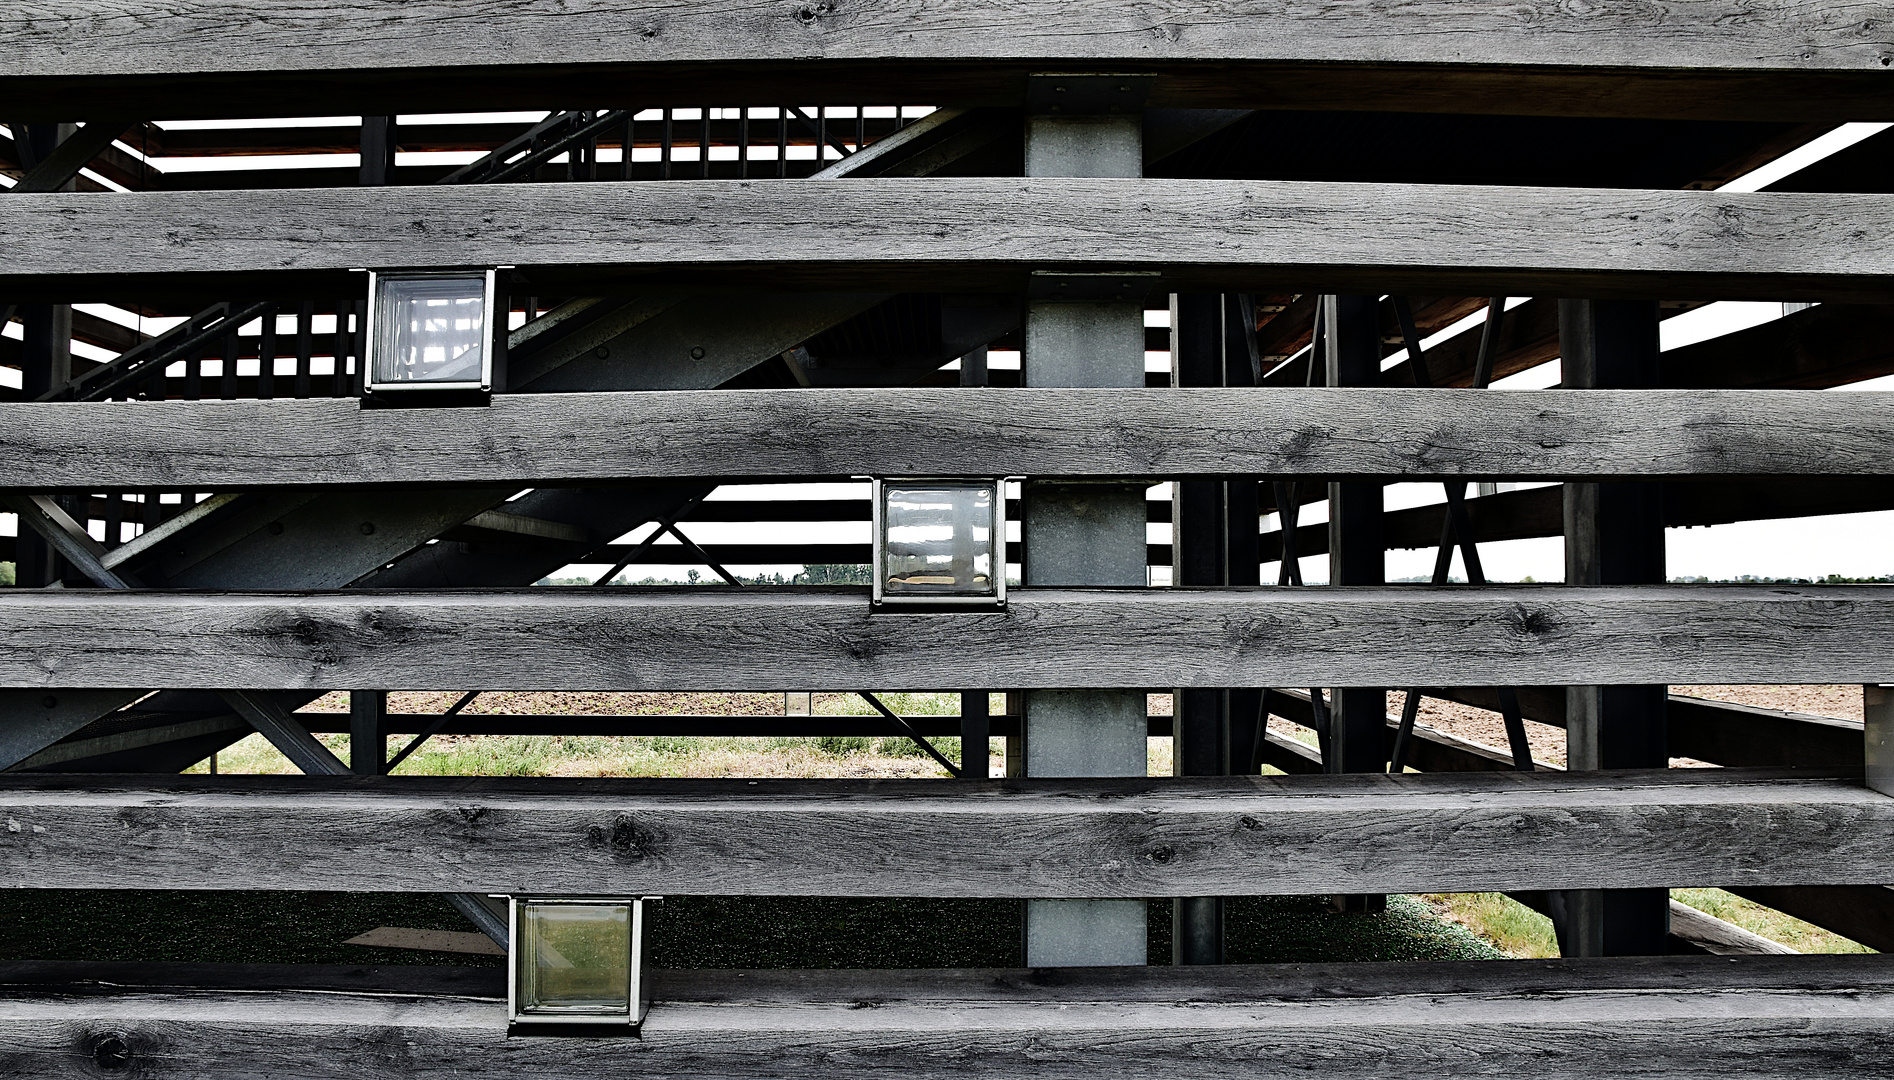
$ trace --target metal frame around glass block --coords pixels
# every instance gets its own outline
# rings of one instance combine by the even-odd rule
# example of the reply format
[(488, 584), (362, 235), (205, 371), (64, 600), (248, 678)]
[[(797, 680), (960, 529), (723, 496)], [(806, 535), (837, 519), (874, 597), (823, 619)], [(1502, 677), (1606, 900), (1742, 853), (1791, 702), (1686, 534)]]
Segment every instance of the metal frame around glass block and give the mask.
[[(628, 1034), (635, 1034), (642, 1023), (649, 1004), (648, 988), (642, 972), (644, 915), (645, 902), (656, 897), (573, 897), (509, 896), (507, 1006), (509, 1026), (559, 1026), (624, 1027)], [(630, 922), (625, 1012), (582, 1012), (554, 1013), (529, 1011), (522, 1006), (525, 957), (522, 953), (522, 909), (535, 906), (609, 906), (628, 906)]]
[[(1005, 478), (931, 477), (874, 477), (872, 481), (872, 603), (876, 606), (924, 607), (937, 606), (1004, 606), (1006, 599), (1006, 550)], [(924, 486), (985, 488), (991, 491), (992, 523), (989, 539), (993, 586), (990, 592), (975, 594), (939, 594), (923, 595), (892, 593), (885, 589), (888, 553), (886, 498), (890, 486)]]
[[(505, 329), (502, 325), (505, 320), (497, 310), (497, 270), (492, 268), (413, 271), (369, 271), (369, 313), (365, 322), (362, 370), (364, 391), (369, 394), (459, 391), (491, 392), (495, 357)], [(422, 280), (468, 280), (482, 280), (482, 345), (479, 377), (475, 379), (447, 380), (384, 380), (378, 377), (381, 366), (379, 352), (387, 343), (383, 332), (383, 285), (388, 282)]]

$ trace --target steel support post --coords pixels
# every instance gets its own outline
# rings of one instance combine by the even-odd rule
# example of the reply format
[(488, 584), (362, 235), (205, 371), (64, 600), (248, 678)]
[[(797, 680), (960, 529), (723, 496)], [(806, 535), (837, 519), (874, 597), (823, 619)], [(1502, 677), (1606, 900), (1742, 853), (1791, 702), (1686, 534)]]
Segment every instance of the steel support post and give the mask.
[[(1023, 381), (1027, 386), (1140, 387), (1144, 379), (1143, 291), (1125, 279), (1078, 275), (1037, 280), (1026, 315)], [(1143, 484), (1062, 485), (1028, 482), (1023, 493), (1024, 581), (1030, 585), (1145, 585), (1146, 519)], [(1148, 79), (1107, 76), (1035, 76), (1029, 82), (1024, 158), (1027, 176), (1136, 177), (1142, 172), (1142, 105)], [(1024, 768), (1028, 776), (1057, 777), (1146, 775), (1148, 723), (1142, 689), (1110, 691), (1028, 691), (1024, 696)], [(1029, 900), (1025, 922), (1026, 963), (1032, 967), (1142, 965), (1147, 960), (1147, 903), (1142, 900)]]

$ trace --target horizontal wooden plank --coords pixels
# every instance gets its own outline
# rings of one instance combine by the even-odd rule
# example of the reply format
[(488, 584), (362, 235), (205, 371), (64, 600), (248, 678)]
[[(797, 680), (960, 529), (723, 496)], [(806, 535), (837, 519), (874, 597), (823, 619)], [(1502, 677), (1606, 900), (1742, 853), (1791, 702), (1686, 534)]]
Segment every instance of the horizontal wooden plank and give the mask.
[(722, 586), (283, 594), (0, 590), (0, 688), (145, 688), (529, 690), (950, 690), (972, 685), (1019, 688), (1646, 684), (1894, 682), (1894, 590), (1879, 586), (1413, 587), (1175, 589), (1021, 589), (1003, 611), (874, 613), (864, 587), (738, 589)]
[(845, 478), (856, 475), (1024, 475), (1047, 478), (1238, 476), (1502, 479), (1873, 476), (1894, 473), (1894, 392), (1815, 394), (1797, 391), (1479, 391), (1460, 389), (1312, 388), (1232, 389), (898, 389), (665, 391), (498, 396), (489, 408), (363, 410), (352, 400), (0, 403), (0, 482), (19, 489), (144, 487), (223, 491), (274, 486), (511, 483), (535, 485), (645, 479)]
[(392, 964), (386, 965), (329, 965), (307, 964), (0, 960), (0, 997), (21, 997), (39, 993), (104, 996), (160, 991), (227, 990), (245, 992), (280, 990), (504, 999), (506, 976), (504, 968)]
[(1184, 1069), (1210, 1080), (1306, 1077), (1313, 1060), (1327, 1077), (1459, 1080), (1471, 1069), (1554, 1080), (1645, 1077), (1879, 1078), (1894, 1061), (1886, 1034), (1894, 1009), (1885, 957), (1629, 957), (1576, 962), (1289, 965), (1036, 971), (1019, 970), (661, 972), (642, 1038), (507, 1037), (503, 1002), (484, 996), (329, 988), (341, 977), (316, 978), (310, 990), (145, 987), (134, 983), (116, 991), (92, 983), (0, 996), (0, 1020), (8, 1031), (0, 1066), (22, 1080), (118, 1071), (153, 1079), (245, 1080), (274, 1069), (315, 1080), (403, 1080), (410, 1077), (568, 1077), (577, 1080), (635, 1075), (776, 1078), (792, 1068), (847, 1080), (1033, 1075), (1051, 1080), (1160, 1080)]
[[(689, 736), (906, 738), (906, 734), (880, 716), (775, 716), (462, 714), (452, 719), (439, 733), (448, 736), (485, 735), (552, 737)], [(82, 731), (12, 765), (19, 770), (71, 771), (71, 763), (219, 734), (248, 735), (254, 730), (249, 723), (230, 713), (182, 718), (174, 714), (129, 714), (107, 718), (113, 729), (110, 733)], [(429, 728), (441, 718), (437, 714), (389, 714), (382, 729), (389, 735), (411, 736)], [(946, 737), (960, 733), (958, 715), (907, 717), (909, 726), (925, 737)], [(348, 714), (299, 712), (293, 715), (311, 732), (346, 733), (350, 730)], [(997, 716), (988, 721), (994, 738), (1019, 734), (1018, 718)], [(1169, 736), (1172, 718), (1166, 715), (1147, 718), (1153, 736)]]
[[(1664, 491), (1663, 508), (1666, 527), (1698, 527), (1733, 522), (1858, 513), (1894, 509), (1894, 480), (1860, 478), (1841, 480), (1690, 482), (1669, 484)], [(1563, 492), (1557, 488), (1532, 488), (1470, 499), (1465, 503), (1474, 540), (1486, 542), (1562, 535), (1563, 526)], [(1382, 519), (1383, 538), (1389, 549), (1438, 547), (1447, 508), (1442, 502), (1387, 512)], [(1295, 536), (1298, 558), (1328, 553), (1327, 523), (1300, 526)], [(1273, 528), (1262, 534), (1258, 551), (1264, 563), (1281, 559), (1281, 533)]]
[(997, 9), (968, 0), (913, 6), (890, 3), (734, 5), (706, 0), (627, 8), (595, 0), (555, 5), (471, 3), (304, 7), (264, 0), (222, 6), (203, 0), (146, 9), (54, 0), (0, 21), (0, 49), (16, 60), (0, 87), (0, 110), (65, 120), (47, 94), (64, 93), (68, 110), (117, 95), (168, 116), (208, 109), (270, 117), (315, 98), (346, 114), (563, 105), (576, 81), (612, 102), (696, 104), (721, 91), (734, 100), (782, 100), (788, 90), (828, 90), (845, 100), (936, 100), (1019, 103), (1028, 71), (1138, 71), (1159, 75), (1153, 103), (1592, 113), (1803, 116), (1872, 119), (1849, 112), (1884, 104), (1873, 81), (1894, 49), (1879, 10), (1836, 2), (1701, 0), (1685, 5), (1573, 7), (1548, 1), (1441, 6), (1410, 0), (1294, 6), (1245, 0), (1200, 0), (1153, 9), (1111, 3), (1038, 1)]
[(1880, 883), (1894, 879), (1894, 801), (1852, 780), (1781, 770), (1662, 770), (1614, 774), (1491, 773), (1072, 781), (598, 781), (491, 778), (188, 777), (152, 779), (10, 775), (0, 779), (0, 887), (526, 892), (1003, 897), (1111, 897), (1379, 892), (1472, 892), (1562, 888)]
[[(1668, 696), (1666, 715), (1670, 755), (1726, 766), (1845, 768), (1861, 768), (1864, 762), (1865, 746), (1862, 721), (1770, 709), (1674, 694)], [(1517, 695), (1524, 718), (1555, 726), (1565, 726), (1565, 694), (1561, 687), (1519, 687)], [(1497, 692), (1489, 687), (1428, 688), (1423, 693), (1497, 712), (1499, 705)]]
[[(966, 60), (1130, 64), (1182, 60), (1535, 65), (1613, 70), (1877, 71), (1894, 47), (1894, 36), (1843, 3), (1707, 0), (1679, 9), (1612, 8), (1582, 13), (1544, 2), (1520, 9), (1486, 3), (1450, 11), (1417, 3), (1346, 2), (1302, 10), (1240, 0), (1198, 0), (1166, 12), (1164, 19), (1104, 2), (1027, 3), (997, 13), (970, 0), (948, 0), (918, 10), (876, 2), (857, 8), (744, 8), (708, 0), (687, 0), (654, 12), (583, 0), (558, 7), (459, 3), (397, 9), (299, 8), (258, 0), (221, 4), (195, 0), (148, 11), (56, 0), (8, 18), (0, 41), (16, 59), (16, 75), (183, 75), (213, 71), (245, 71), (267, 76), (293, 71), (564, 65), (579, 51), (592, 63), (646, 65), (837, 58), (915, 62)], [(240, 41), (216, 32), (238, 21), (253, 27)], [(76, 52), (67, 46), (75, 38), (97, 39), (101, 47)], [(339, 36), (356, 42), (346, 58), (333, 49)]]
[(487, 185), (199, 192), (53, 193), (12, 196), (0, 225), (0, 287), (23, 298), (109, 299), (114, 290), (201, 287), (239, 295), (362, 288), (349, 268), (495, 264), (518, 266), (529, 290), (612, 290), (769, 284), (769, 288), (1023, 290), (1028, 270), (1113, 268), (1160, 273), (1156, 288), (1279, 291), (1407, 291), (1454, 295), (1596, 295), (1795, 299), (1887, 298), (1894, 283), (1894, 206), (1874, 195), (1253, 181), (970, 177), (668, 183)]

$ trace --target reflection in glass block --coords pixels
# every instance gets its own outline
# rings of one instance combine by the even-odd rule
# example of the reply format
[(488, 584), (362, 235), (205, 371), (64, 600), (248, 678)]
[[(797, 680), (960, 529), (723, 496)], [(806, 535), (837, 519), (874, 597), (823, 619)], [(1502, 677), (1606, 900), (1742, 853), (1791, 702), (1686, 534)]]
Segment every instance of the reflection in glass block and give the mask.
[(518, 972), (520, 1013), (542, 1015), (626, 1016), (630, 1014), (632, 906), (620, 903), (524, 903), (519, 912)]
[(996, 595), (995, 566), (995, 483), (968, 483), (888, 481), (883, 487), (882, 592), (885, 598), (956, 596), (977, 597)]
[(375, 296), (376, 341), (371, 374), (376, 384), (479, 383), (482, 378), (487, 335), (485, 274), (417, 277), (379, 277)]

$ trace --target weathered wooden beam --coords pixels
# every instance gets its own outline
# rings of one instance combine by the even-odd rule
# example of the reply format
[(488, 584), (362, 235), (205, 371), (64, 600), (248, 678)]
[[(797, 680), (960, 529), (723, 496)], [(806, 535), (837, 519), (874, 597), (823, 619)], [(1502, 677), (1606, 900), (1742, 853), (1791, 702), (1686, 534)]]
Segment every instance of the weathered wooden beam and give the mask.
[(1873, 586), (1409, 587), (1318, 589), (1021, 589), (1001, 612), (962, 611), (901, 618), (872, 614), (864, 588), (646, 589), (205, 594), (66, 590), (0, 591), (0, 686), (34, 689), (122, 687), (284, 689), (691, 690), (953, 689), (969, 682), (1036, 689), (1303, 686), (1761, 682), (1766, 683), (1894, 682), (1894, 590)]
[[(1668, 751), (1670, 757), (1683, 757), (1725, 766), (1774, 767), (1861, 768), (1864, 760), (1863, 722), (1672, 694), (1667, 697)], [(1565, 693), (1561, 688), (1519, 687), (1517, 693), (1525, 718), (1554, 726), (1565, 726)], [(1425, 689), (1427, 695), (1490, 710), (1498, 710), (1497, 692), (1487, 687), (1454, 687)]]
[[(1007, 897), (1130, 897), (1357, 892), (1462, 892), (1565, 888), (1879, 883), (1894, 878), (1894, 801), (1851, 780), (1785, 770), (1656, 770), (1643, 772), (992, 781), (642, 781), (486, 778), (274, 777), (72, 778), (22, 773), (0, 778), (0, 813), (20, 827), (0, 833), (0, 887), (427, 891)], [(952, 820), (954, 843), (941, 843), (941, 821)], [(126, 822), (137, 822), (137, 843), (126, 843)]]
[[(1894, 480), (1865, 479), (1800, 481), (1686, 482), (1666, 484), (1664, 501), (1666, 527), (1705, 526), (1733, 522), (1856, 513), (1894, 509)], [(1562, 528), (1562, 492), (1555, 486), (1498, 493), (1468, 500), (1466, 504), (1474, 539), (1485, 542), (1560, 535)], [(1391, 550), (1437, 546), (1447, 505), (1438, 503), (1391, 512), (1384, 516), (1384, 537)], [(1299, 557), (1327, 552), (1327, 528), (1322, 524), (1299, 527), (1295, 538)], [(1281, 559), (1281, 534), (1273, 529), (1261, 534), (1261, 560), (1271, 562)]]
[(71, 1076), (76, 1069), (144, 1076), (240, 1080), (280, 1060), (311, 1080), (430, 1077), (446, 1062), (462, 1077), (700, 1075), (746, 1080), (782, 1076), (785, 1062), (811, 1062), (838, 1080), (1032, 1074), (1054, 1080), (1151, 1080), (1176, 1074), (1180, 1061), (1207, 1080), (1273, 1080), (1305, 1074), (1309, 1059), (1342, 1080), (1392, 1076), (1452, 1080), (1475, 1068), (1552, 1080), (1711, 1076), (1851, 1080), (1883, 1077), (1892, 1059), (1885, 1030), (1894, 1014), (1894, 979), (1883, 956), (1753, 956), (1487, 962), (1036, 970), (662, 972), (641, 1038), (509, 1038), (497, 982), (485, 971), (244, 970), (83, 965), (66, 972), (9, 964), (0, 1015), (10, 1033), (0, 1063), (21, 1080)]
[(1894, 982), (1883, 956), (1752, 956), (1391, 964), (1345, 964), (1067, 970), (971, 969), (915, 971), (681, 971), (656, 973), (658, 996), (639, 1038), (509, 1038), (494, 969), (299, 968), (233, 970), (234, 966), (10, 965), (0, 971), (0, 1016), (10, 1032), (0, 1063), (21, 1080), (71, 1076), (76, 1068), (144, 1076), (240, 1080), (279, 1060), (311, 1080), (431, 1077), (445, 1061), (466, 1078), (556, 1076), (587, 1080), (637, 1073), (754, 1078), (781, 1076), (785, 1062), (817, 1061), (823, 1075), (849, 1080), (1029, 1074), (1055, 1080), (1150, 1080), (1175, 1074), (1181, 1061), (1208, 1080), (1271, 1080), (1302, 1075), (1311, 1059), (1342, 1080), (1392, 1076), (1449, 1080), (1474, 1067), (1549, 1080), (1682, 1076), (1757, 1077), (1852, 1080), (1886, 1075)]
[(1667, 351), (1661, 357), (1661, 386), (1689, 388), (1731, 387), (1821, 389), (1894, 373), (1894, 307), (1875, 305), (1821, 304), (1745, 330)]
[(1882, 885), (1839, 886), (1732, 887), (1732, 891), (1745, 898), (1832, 931), (1883, 953), (1894, 951), (1894, 890)]
[(515, 265), (534, 287), (588, 296), (624, 289), (770, 283), (772, 288), (1024, 290), (1028, 270), (1119, 268), (1163, 273), (1158, 287), (1179, 291), (1308, 289), (1434, 293), (1818, 299), (1886, 298), (1894, 289), (1894, 208), (1873, 195), (1095, 178), (847, 178), (786, 184), (750, 181), (630, 184), (472, 185), (270, 191), (14, 194), (0, 223), (0, 287), (24, 299), (108, 299), (117, 292), (211, 286), (238, 294), (350, 288), (354, 266)]
[[(1683, 7), (1576, 9), (1538, 2), (1525, 13), (1499, 3), (1450, 8), (1359, 0), (1309, 7), (1215, 0), (1155, 12), (1102, 3), (1032, 3), (998, 12), (970, 0), (912, 8), (888, 4), (738, 8), (701, 0), (650, 10), (591, 1), (552, 8), (482, 5), (451, 19), (426, 10), (296, 9), (254, 0), (227, 7), (196, 0), (155, 14), (62, 1), (11, 17), (0, 28), (0, 47), (14, 62), (0, 89), (0, 113), (66, 118), (130, 99), (166, 116), (235, 110), (267, 117), (315, 99), (347, 114), (562, 106), (579, 79), (606, 100), (649, 104), (779, 100), (818, 88), (844, 100), (963, 100), (977, 104), (1020, 104), (1026, 74), (1037, 71), (1145, 71), (1159, 76), (1152, 104), (1767, 118), (1880, 119), (1887, 103), (1877, 79), (1894, 46), (1877, 14), (1834, 2), (1705, 0)], [(110, 44), (76, 51), (79, 40)]]
[(1866, 477), (1894, 472), (1894, 393), (1811, 394), (1794, 391), (1483, 391), (1348, 387), (1301, 389), (859, 389), (824, 391), (694, 391), (500, 396), (487, 409), (363, 410), (352, 400), (0, 403), (0, 482), (18, 489), (142, 487), (227, 491), (283, 485), (546, 484), (649, 479), (815, 478), (860, 475), (1023, 475), (1051, 479), (1257, 475), (1383, 479), (1486, 478)]

